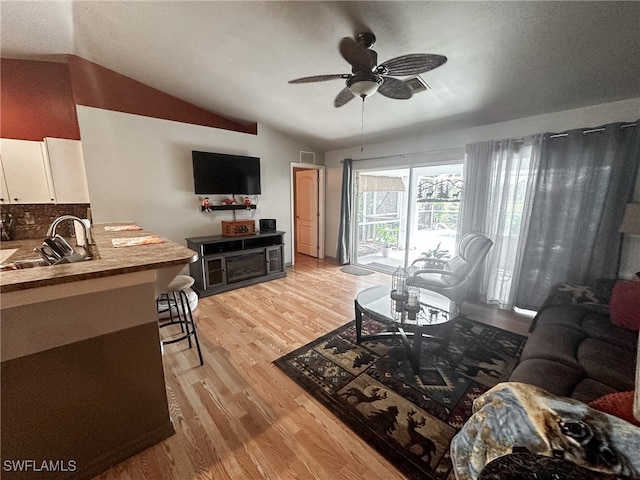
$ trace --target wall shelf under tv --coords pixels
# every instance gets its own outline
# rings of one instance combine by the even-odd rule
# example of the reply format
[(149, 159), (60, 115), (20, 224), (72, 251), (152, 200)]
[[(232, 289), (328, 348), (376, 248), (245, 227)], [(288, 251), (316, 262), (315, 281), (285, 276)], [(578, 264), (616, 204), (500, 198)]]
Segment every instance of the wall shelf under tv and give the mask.
[[(246, 205), (242, 204), (238, 204), (236, 205), (220, 205), (210, 206), (207, 208), (211, 211), (228, 210), (255, 210), (257, 206), (253, 204), (247, 207)], [(204, 207), (200, 207), (202, 211), (206, 211)]]

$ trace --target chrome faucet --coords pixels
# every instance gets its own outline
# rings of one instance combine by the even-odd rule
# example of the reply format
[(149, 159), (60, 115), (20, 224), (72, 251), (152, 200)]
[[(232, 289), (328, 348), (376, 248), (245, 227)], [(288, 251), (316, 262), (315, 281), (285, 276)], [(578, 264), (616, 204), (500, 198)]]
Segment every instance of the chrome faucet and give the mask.
[(56, 230), (59, 224), (66, 220), (71, 220), (79, 223), (82, 227), (84, 233), (85, 241), (84, 246), (85, 254), (85, 258), (89, 259), (93, 258), (93, 252), (92, 248), (90, 244), (90, 235), (89, 230), (86, 224), (78, 217), (71, 215), (64, 215), (55, 219), (50, 226), (47, 232), (47, 238), (53, 239), (56, 234)]

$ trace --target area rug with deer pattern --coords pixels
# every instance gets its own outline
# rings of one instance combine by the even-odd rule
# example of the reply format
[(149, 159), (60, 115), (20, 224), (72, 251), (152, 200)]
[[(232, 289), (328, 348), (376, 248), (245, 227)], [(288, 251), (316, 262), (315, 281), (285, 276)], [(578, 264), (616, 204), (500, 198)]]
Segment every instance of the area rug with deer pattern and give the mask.
[[(509, 378), (527, 337), (460, 317), (455, 322), (449, 346), (423, 344), (419, 375), (413, 373), (404, 345), (398, 340), (390, 338), (356, 343), (355, 322), (351, 322), (276, 360), (275, 364), (410, 478), (442, 480), (453, 477), (449, 452), (450, 440), (470, 416), (473, 400), (496, 384)], [(363, 335), (382, 332), (387, 327), (364, 316), (363, 321)]]

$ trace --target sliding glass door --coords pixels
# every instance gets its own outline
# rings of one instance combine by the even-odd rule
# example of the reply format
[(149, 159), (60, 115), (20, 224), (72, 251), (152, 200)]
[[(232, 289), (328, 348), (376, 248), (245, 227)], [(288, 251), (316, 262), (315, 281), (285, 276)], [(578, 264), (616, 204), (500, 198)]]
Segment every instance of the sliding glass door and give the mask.
[(455, 252), (460, 197), (462, 192), (462, 160), (458, 163), (442, 165), (416, 166), (398, 169), (355, 171), (355, 217), (353, 237), (354, 250), (353, 255), (356, 264), (391, 274), (398, 266), (408, 267), (419, 256), (430, 255), (434, 258), (434, 265), (441, 264)]
[(373, 268), (379, 271), (392, 272), (399, 266), (405, 265), (404, 250), (407, 225), (408, 192), (407, 188), (409, 181), (410, 170), (405, 168), (395, 170), (357, 171), (355, 177), (355, 215), (356, 219), (353, 243), (355, 263)]

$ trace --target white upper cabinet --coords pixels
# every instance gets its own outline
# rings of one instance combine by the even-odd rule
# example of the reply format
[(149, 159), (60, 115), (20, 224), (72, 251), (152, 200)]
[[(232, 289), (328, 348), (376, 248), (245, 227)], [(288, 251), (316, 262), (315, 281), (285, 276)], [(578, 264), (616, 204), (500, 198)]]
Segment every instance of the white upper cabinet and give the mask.
[(89, 203), (89, 195), (81, 141), (55, 138), (45, 138), (44, 142), (50, 163), (53, 180), (53, 184), (55, 188), (55, 195), (57, 203)]
[(55, 138), (47, 138), (42, 142), (0, 138), (0, 203), (32, 204), (39, 203), (90, 203), (81, 141)]
[(0, 143), (0, 156), (4, 177), (5, 184), (2, 192), (1, 203), (55, 203), (55, 195), (52, 183), (51, 171), (47, 160), (43, 142), (9, 139), (1, 138)]

